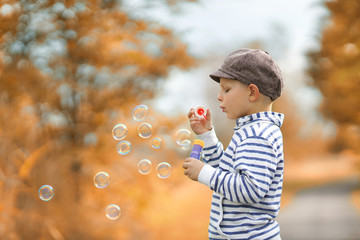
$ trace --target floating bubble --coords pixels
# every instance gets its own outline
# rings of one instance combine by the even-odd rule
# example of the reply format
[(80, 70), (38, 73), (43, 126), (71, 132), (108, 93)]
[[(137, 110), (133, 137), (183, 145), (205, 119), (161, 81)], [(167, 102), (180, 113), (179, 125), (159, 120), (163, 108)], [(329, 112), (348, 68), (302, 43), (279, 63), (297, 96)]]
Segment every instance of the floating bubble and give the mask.
[(152, 168), (152, 164), (150, 160), (147, 159), (143, 159), (139, 161), (138, 166), (138, 170), (141, 174), (146, 175), (150, 173)]
[(191, 141), (186, 139), (186, 140), (183, 141), (180, 147), (184, 150), (189, 150), (191, 147)]
[(160, 149), (162, 142), (161, 138), (157, 138), (159, 137), (155, 138), (152, 140), (152, 147), (155, 149)]
[(116, 124), (112, 130), (112, 135), (114, 139), (119, 141), (120, 140), (124, 139), (127, 135), (128, 134), (128, 130), (126, 126), (123, 124), (117, 124), (117, 126)]
[(53, 198), (54, 194), (54, 191), (52, 186), (48, 185), (44, 185), (40, 187), (38, 191), (39, 198), (44, 201), (49, 201)]
[(121, 215), (121, 210), (119, 206), (115, 204), (111, 204), (107, 206), (105, 210), (106, 217), (110, 219), (111, 220), (117, 220)]
[(192, 136), (190, 130), (186, 129), (179, 129), (175, 134), (175, 138), (177, 145), (184, 149), (185, 150), (190, 148), (191, 146), (191, 140)]
[(116, 147), (117, 148), (117, 152), (122, 155), (126, 155), (126, 154), (130, 153), (131, 149), (131, 143), (128, 141), (124, 140), (120, 142), (119, 142)]
[(151, 136), (152, 132), (152, 128), (151, 124), (147, 123), (141, 123), (138, 127), (137, 131), (139, 136), (142, 138), (149, 138)]
[(93, 177), (94, 185), (98, 188), (104, 188), (108, 186), (110, 182), (110, 177), (108, 173), (104, 172), (97, 172), (99, 173), (95, 174), (94, 179)]
[(165, 162), (160, 162), (162, 163), (159, 163), (156, 169), (157, 173), (157, 175), (158, 177), (163, 179), (167, 178), (171, 175), (172, 169), (171, 165), (169, 163)]
[(145, 120), (148, 114), (148, 110), (149, 111), (147, 106), (145, 105), (139, 105), (135, 107), (132, 112), (132, 116), (135, 121), (141, 121)]

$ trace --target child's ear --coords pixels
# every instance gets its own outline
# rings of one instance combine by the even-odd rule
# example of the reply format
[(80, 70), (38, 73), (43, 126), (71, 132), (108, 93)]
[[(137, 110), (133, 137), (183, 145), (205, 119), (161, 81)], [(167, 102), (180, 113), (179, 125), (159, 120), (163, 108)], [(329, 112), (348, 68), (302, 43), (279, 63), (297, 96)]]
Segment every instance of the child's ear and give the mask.
[(250, 102), (254, 102), (259, 98), (260, 94), (260, 92), (258, 88), (255, 84), (251, 84), (248, 86), (249, 94), (249, 100)]

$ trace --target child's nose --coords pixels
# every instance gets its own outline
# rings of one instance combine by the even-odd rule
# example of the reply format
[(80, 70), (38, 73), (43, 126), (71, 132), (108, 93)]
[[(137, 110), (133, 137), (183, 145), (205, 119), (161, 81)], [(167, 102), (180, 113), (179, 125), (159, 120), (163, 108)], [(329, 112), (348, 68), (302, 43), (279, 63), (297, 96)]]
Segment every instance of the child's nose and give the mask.
[(217, 97), (218, 101), (222, 102), (220, 101), (222, 101), (222, 97), (220, 93), (219, 93)]

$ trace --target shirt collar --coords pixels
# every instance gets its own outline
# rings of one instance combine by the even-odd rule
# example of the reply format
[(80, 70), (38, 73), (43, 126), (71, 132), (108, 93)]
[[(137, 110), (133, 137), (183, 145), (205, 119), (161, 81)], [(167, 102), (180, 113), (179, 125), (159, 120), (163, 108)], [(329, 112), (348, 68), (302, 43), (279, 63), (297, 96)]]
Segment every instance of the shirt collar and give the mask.
[(273, 123), (279, 127), (281, 127), (282, 124), (284, 119), (284, 114), (279, 113), (270, 111), (265, 111), (267, 112), (260, 112), (249, 115), (242, 117), (241, 117), (236, 120), (236, 124), (235, 129), (237, 129), (251, 122), (258, 120), (264, 121), (268, 121)]

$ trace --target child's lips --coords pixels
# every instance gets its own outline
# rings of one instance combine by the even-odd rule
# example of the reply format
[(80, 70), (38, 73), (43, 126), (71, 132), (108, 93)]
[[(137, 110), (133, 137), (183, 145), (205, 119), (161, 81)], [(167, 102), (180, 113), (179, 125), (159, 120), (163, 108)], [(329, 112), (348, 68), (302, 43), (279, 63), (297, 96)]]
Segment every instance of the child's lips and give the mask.
[(221, 107), (220, 105), (220, 109), (221, 108), (224, 113), (225, 111), (225, 107)]

